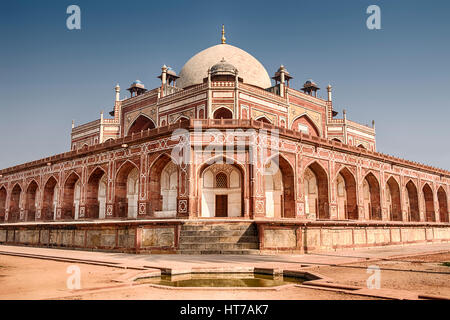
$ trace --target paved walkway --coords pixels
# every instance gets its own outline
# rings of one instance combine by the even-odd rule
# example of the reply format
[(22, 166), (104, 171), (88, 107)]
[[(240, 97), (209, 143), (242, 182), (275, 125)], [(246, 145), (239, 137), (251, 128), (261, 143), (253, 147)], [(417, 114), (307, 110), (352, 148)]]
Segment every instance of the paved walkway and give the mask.
[(0, 245), (0, 259), (2, 254), (40, 258), (48, 260), (64, 261), (112, 266), (126, 268), (147, 269), (151, 268), (160, 269), (171, 269), (173, 274), (194, 268), (224, 268), (247, 267), (289, 269), (296, 269), (306, 265), (333, 265), (353, 263), (370, 260), (387, 259), (396, 257), (445, 252), (450, 252), (450, 243), (440, 244), (414, 245), (395, 247), (384, 247), (323, 253), (307, 254), (251, 255), (216, 255), (144, 254), (113, 253), (75, 250)]

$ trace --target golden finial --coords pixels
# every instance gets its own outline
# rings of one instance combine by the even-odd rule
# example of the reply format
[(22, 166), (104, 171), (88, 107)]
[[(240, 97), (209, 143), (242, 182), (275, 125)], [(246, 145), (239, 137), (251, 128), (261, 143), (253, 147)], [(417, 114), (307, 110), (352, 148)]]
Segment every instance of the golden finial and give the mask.
[(224, 44), (226, 43), (225, 33), (225, 29), (223, 24), (222, 26), (222, 34), (221, 43)]

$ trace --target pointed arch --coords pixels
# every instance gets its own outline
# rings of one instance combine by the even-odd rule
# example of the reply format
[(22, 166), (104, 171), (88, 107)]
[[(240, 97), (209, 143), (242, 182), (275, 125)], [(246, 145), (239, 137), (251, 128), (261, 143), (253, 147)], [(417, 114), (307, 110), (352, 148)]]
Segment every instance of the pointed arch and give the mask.
[(365, 205), (364, 209), (367, 217), (371, 220), (381, 220), (382, 218), (381, 208), (380, 193), (380, 185), (378, 180), (375, 175), (370, 171), (365, 177), (363, 181), (364, 199), (364, 205)]
[(214, 111), (213, 115), (213, 119), (232, 119), (233, 117), (233, 111), (228, 108), (224, 106), (222, 106)]
[(343, 219), (358, 220), (357, 192), (356, 194), (356, 180), (353, 174), (347, 167), (343, 167), (338, 173), (335, 180), (337, 193), (338, 207), (338, 218)]
[(400, 188), (398, 183), (396, 179), (392, 176), (387, 180), (386, 187), (386, 199), (389, 213), (389, 217), (391, 221), (402, 221), (401, 199), (400, 194)]
[(292, 122), (291, 128), (296, 131), (300, 131), (308, 135), (320, 137), (320, 131), (316, 124), (314, 122), (307, 114), (303, 114), (296, 117)]
[(19, 183), (16, 183), (12, 189), (10, 197), (9, 206), (9, 211), (8, 222), (15, 222), (19, 221), (20, 211), (22, 209), (20, 205), (21, 205), (20, 200), (21, 200), (22, 192), (22, 188)]
[[(245, 215), (244, 200), (246, 196), (246, 190), (244, 182), (246, 178), (246, 174), (244, 166), (240, 163), (223, 155), (218, 155), (206, 160), (198, 167), (197, 174), (198, 179), (197, 190), (199, 196), (197, 204), (199, 209), (199, 215), (203, 217), (240, 217)], [(227, 178), (227, 182), (229, 182), (229, 188), (216, 188), (215, 179), (216, 175), (222, 172), (226, 172)]]
[(329, 201), (329, 197), (328, 176), (326, 170), (316, 161), (314, 161), (310, 164), (309, 164), (305, 170), (304, 175), (305, 203), (306, 213), (315, 213), (317, 219), (330, 219)]
[(258, 117), (254, 120), (258, 121), (265, 122), (263, 123), (273, 124), (271, 120), (266, 117), (266, 116), (263, 115)]
[(120, 166), (117, 172), (115, 184), (115, 196), (116, 216), (122, 218), (137, 218), (137, 207), (139, 183), (139, 167), (131, 161), (127, 160)]
[(86, 195), (86, 218), (91, 219), (105, 218), (107, 181), (104, 181), (107, 175), (105, 170), (101, 166), (96, 166), (91, 172), (88, 179)]
[(2, 186), (0, 186), (0, 222), (4, 222), (5, 221), (6, 205), (7, 195), (7, 191), (6, 187)]
[(61, 218), (65, 220), (73, 220), (78, 217), (78, 213), (80, 197), (80, 182), (81, 180), (79, 175), (75, 171), (71, 171), (71, 172), (66, 178), (64, 182), (63, 190), (62, 197), (63, 195), (62, 202), (62, 207)]
[(417, 222), (420, 221), (420, 217), (418, 201), (418, 191), (416, 186), (412, 180), (409, 180), (406, 185), (406, 190), (407, 198), (406, 198), (408, 213), (408, 220)]
[(128, 129), (127, 134), (125, 135), (130, 135), (134, 133), (137, 133), (145, 130), (150, 129), (156, 128), (156, 125), (152, 119), (146, 115), (141, 113), (134, 120)]
[(439, 208), (440, 222), (449, 222), (448, 199), (446, 193), (443, 187), (441, 186), (440, 186), (437, 193)]
[(149, 199), (151, 204), (150, 210), (156, 215), (159, 215), (154, 212), (166, 211), (171, 213), (160, 213), (165, 216), (176, 217), (176, 209), (178, 193), (179, 179), (179, 169), (177, 164), (170, 155), (166, 153), (162, 153), (156, 157), (156, 159), (150, 164), (148, 190)]
[(266, 217), (283, 218), (295, 218), (296, 214), (295, 209), (295, 179), (294, 168), (286, 157), (282, 154), (278, 153), (269, 158), (266, 162), (264, 168), (265, 168), (263, 177), (266, 197)]
[(181, 115), (177, 117), (172, 123), (175, 123), (179, 121), (186, 121), (190, 120), (190, 118), (184, 115)]
[(432, 189), (428, 183), (425, 183), (422, 189), (425, 207), (425, 213), (426, 211), (425, 220), (428, 222), (434, 222), (435, 220), (434, 200), (433, 193)]
[(58, 201), (58, 193), (59, 188), (57, 180), (52, 174), (46, 181), (44, 185), (43, 191), (42, 214), (42, 219), (46, 221), (54, 220), (56, 213), (56, 209)]
[(35, 217), (37, 208), (39, 204), (38, 203), (38, 196), (39, 186), (35, 179), (31, 180), (27, 187), (26, 192), (25, 206), (26, 214), (25, 220), (28, 221), (35, 221)]

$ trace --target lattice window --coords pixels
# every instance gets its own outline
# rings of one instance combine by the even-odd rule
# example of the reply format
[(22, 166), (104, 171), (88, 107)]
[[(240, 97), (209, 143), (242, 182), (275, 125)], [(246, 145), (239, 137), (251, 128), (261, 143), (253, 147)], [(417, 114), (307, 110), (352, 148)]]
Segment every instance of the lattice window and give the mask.
[(216, 188), (228, 188), (227, 177), (228, 176), (224, 173), (218, 173), (216, 176)]

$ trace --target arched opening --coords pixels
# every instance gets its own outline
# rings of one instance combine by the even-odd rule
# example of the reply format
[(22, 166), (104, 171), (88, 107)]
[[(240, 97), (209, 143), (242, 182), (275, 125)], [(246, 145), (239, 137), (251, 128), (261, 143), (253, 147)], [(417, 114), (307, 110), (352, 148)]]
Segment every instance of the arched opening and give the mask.
[(408, 210), (408, 220), (411, 221), (416, 221), (416, 222), (420, 221), (420, 216), (418, 202), (418, 192), (416, 187), (414, 183), (410, 180), (406, 185), (407, 195), (406, 199), (406, 203)]
[(115, 194), (116, 216), (123, 218), (137, 218), (138, 195), (139, 185), (139, 171), (137, 167), (130, 162), (126, 162), (120, 169), (117, 175), (116, 182)]
[(79, 210), (80, 197), (81, 193), (80, 188), (80, 180), (78, 175), (73, 171), (68, 177), (65, 182), (63, 192), (62, 214), (61, 218), (65, 220), (73, 220), (78, 218)]
[(200, 171), (201, 217), (239, 217), (243, 215), (243, 173), (238, 165), (230, 164), (216, 163), (207, 167)]
[(20, 202), (22, 190), (19, 184), (16, 184), (13, 188), (11, 194), (10, 201), (9, 214), (8, 221), (11, 222), (15, 222), (19, 221), (20, 211), (21, 210), (20, 206)]
[(0, 189), (0, 222), (4, 222), (5, 221), (6, 205), (7, 193), (6, 188), (2, 187)]
[(337, 138), (333, 138), (332, 141), (343, 143), (342, 142), (341, 140)]
[(315, 214), (317, 219), (329, 219), (330, 216), (329, 211), (328, 186), (328, 180), (326, 172), (316, 161), (306, 168), (304, 175), (304, 183), (305, 205), (305, 210), (306, 214)]
[(396, 180), (391, 176), (386, 183), (386, 197), (390, 220), (393, 221), (402, 221), (401, 199), (400, 198), (400, 188)]
[(426, 220), (427, 222), (431, 222), (435, 221), (434, 203), (433, 194), (431, 187), (427, 184), (425, 184), (422, 190), (423, 192), (425, 208), (426, 216)]
[(233, 117), (232, 111), (227, 108), (223, 107), (221, 107), (214, 112), (213, 117), (215, 119), (232, 119)]
[(260, 121), (264, 123), (271, 124), (273, 123), (266, 117), (264, 116), (257, 118), (256, 121)]
[(299, 131), (312, 136), (320, 136), (320, 133), (316, 125), (312, 122), (308, 116), (304, 115), (294, 120), (294, 121), (292, 125), (292, 130), (294, 130)]
[(150, 170), (149, 181), (150, 179), (149, 188), (149, 197), (153, 212), (156, 217), (176, 217), (178, 189), (178, 167), (167, 154), (162, 154), (153, 164)]
[(368, 173), (365, 178), (363, 184), (364, 203), (365, 217), (366, 219), (375, 220), (381, 220), (382, 216), (380, 203), (380, 189), (379, 184), (377, 179), (373, 173)]
[(25, 208), (27, 212), (27, 214), (25, 218), (26, 221), (35, 221), (35, 216), (38, 205), (38, 199), (37, 195), (38, 185), (34, 179), (29, 185), (26, 192), (26, 199)]
[(362, 149), (366, 149), (366, 148), (363, 144), (359, 144), (357, 147)]
[(189, 121), (189, 118), (185, 116), (182, 116), (178, 118), (175, 122)]
[(336, 179), (337, 200), (338, 208), (338, 219), (345, 219), (358, 220), (358, 212), (356, 190), (356, 183), (355, 179), (353, 175), (348, 168), (343, 168), (339, 173)]
[(449, 222), (449, 214), (447, 200), (447, 196), (443, 188), (444, 187), (440, 187), (437, 193), (439, 206), (440, 222)]
[(264, 180), (266, 203), (266, 217), (281, 218), (295, 218), (295, 209), (294, 172), (290, 164), (285, 158), (278, 156), (267, 163), (265, 167), (264, 176)]
[(95, 219), (104, 219), (106, 215), (106, 204), (107, 176), (104, 170), (98, 167), (90, 174), (88, 181), (86, 197), (86, 218)]
[(56, 219), (56, 212), (58, 201), (58, 196), (59, 190), (56, 179), (52, 175), (47, 181), (44, 187), (43, 192), (42, 216), (42, 219), (47, 221)]
[(155, 125), (153, 121), (149, 118), (143, 115), (140, 115), (133, 123), (128, 130), (128, 135), (130, 135), (134, 133), (140, 132), (144, 130), (151, 129), (155, 128)]

